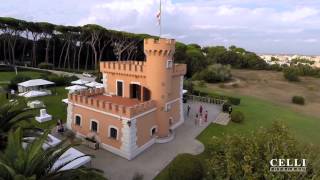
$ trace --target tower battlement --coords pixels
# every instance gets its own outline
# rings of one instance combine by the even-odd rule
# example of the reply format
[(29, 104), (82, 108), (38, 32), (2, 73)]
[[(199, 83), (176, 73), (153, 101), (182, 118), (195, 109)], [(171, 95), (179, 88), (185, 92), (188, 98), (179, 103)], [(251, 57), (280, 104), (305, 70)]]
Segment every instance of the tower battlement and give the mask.
[(144, 51), (146, 56), (173, 56), (173, 55), (175, 51), (175, 40), (173, 39), (155, 39), (149, 38), (151, 39), (145, 39), (144, 42)]
[(162, 44), (175, 45), (175, 40), (173, 39), (166, 39), (162, 38), (158, 39), (151, 38), (147, 39), (144, 39), (144, 44)]

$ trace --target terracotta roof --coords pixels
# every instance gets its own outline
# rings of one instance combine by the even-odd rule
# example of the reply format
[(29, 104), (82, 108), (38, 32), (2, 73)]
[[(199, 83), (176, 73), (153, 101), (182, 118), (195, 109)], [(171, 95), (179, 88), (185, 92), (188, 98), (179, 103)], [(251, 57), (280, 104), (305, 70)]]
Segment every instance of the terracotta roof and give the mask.
[(98, 96), (94, 96), (94, 98), (98, 98), (97, 99), (106, 101), (116, 104), (126, 106), (128, 107), (136, 105), (141, 103), (143, 102), (136, 99), (124, 98), (126, 97), (113, 96), (97, 95)]

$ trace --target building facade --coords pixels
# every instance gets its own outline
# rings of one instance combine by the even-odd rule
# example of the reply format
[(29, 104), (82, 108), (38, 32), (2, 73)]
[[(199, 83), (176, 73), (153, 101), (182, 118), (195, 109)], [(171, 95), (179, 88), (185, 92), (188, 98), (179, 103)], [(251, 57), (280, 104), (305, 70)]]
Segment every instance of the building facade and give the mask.
[(100, 70), (103, 75), (103, 80), (104, 88), (99, 89), (95, 89), (69, 94), (68, 101), (68, 108), (67, 127), (76, 133), (80, 137), (94, 137), (99, 143), (101, 147), (107, 150), (130, 160), (137, 156), (141, 152), (155, 143), (163, 143), (172, 140), (174, 136), (174, 129), (184, 122), (182, 98), (183, 86), (183, 78), (186, 72), (186, 64), (175, 64), (173, 58), (175, 50), (175, 40), (169, 39), (144, 39), (144, 52), (146, 57), (146, 61), (106, 61), (100, 63)]

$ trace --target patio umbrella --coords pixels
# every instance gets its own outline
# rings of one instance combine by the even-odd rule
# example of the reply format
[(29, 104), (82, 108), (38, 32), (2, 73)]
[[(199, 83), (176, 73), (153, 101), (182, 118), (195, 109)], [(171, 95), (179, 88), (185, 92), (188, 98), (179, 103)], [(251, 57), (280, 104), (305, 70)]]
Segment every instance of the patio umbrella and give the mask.
[(86, 84), (85, 85), (92, 88), (103, 88), (103, 84), (101, 83), (99, 83), (94, 81)]
[(72, 80), (71, 84), (79, 85), (83, 85), (88, 83), (90, 82), (82, 79), (77, 79), (79, 80), (73, 81)]
[(87, 89), (87, 87), (78, 85), (75, 85), (67, 87), (64, 89), (71, 91), (83, 90)]

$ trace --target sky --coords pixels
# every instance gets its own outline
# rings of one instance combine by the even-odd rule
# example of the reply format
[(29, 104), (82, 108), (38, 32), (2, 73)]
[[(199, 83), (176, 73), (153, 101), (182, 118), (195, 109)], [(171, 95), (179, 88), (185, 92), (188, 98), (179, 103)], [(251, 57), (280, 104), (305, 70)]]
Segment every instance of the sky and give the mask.
[[(162, 0), (162, 37), (173, 38), (185, 43), (197, 43), (203, 46), (212, 45), (222, 45), (226, 46), (235, 45), (257, 53), (280, 54), (295, 54), (320, 55), (320, 0)], [(57, 24), (70, 25), (82, 25), (90, 23), (96, 23), (106, 28), (137, 33), (146, 33), (154, 35), (159, 35), (159, 29), (156, 18), (160, 0), (3, 0), (0, 4), (0, 16), (7, 16), (32, 21), (45, 21)]]

